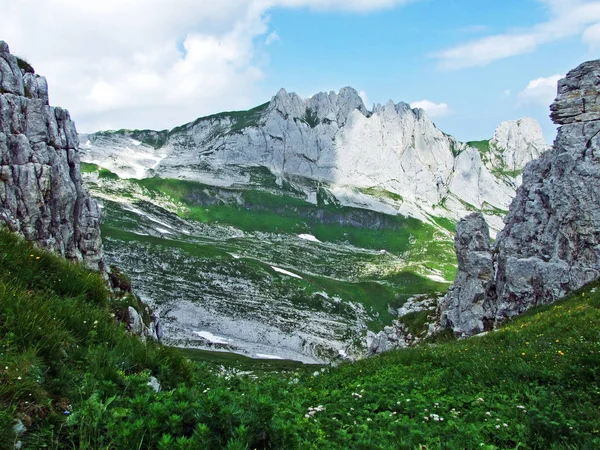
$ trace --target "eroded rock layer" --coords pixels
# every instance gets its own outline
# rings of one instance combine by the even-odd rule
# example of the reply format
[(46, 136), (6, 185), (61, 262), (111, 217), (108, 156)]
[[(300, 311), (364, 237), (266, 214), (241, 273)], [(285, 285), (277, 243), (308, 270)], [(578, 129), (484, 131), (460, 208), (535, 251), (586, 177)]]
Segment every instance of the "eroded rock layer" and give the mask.
[(47, 82), (44, 77), (36, 75), (29, 64), (10, 54), (7, 44), (0, 40), (0, 222), (31, 240), (70, 259), (83, 262), (90, 267), (97, 269), (103, 266), (99, 224), (100, 212), (96, 201), (92, 200), (82, 184), (77, 132), (67, 110), (49, 106)]

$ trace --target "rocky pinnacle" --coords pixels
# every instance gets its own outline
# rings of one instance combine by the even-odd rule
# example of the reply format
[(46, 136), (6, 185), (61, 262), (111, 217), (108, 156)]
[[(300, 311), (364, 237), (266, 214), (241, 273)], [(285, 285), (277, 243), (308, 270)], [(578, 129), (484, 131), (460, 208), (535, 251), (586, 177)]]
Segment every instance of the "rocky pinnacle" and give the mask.
[(78, 135), (67, 110), (49, 106), (48, 91), (46, 79), (36, 74), (28, 63), (10, 54), (8, 45), (0, 40), (0, 221), (13, 231), (20, 233), (27, 239), (59, 253), (69, 259), (83, 262), (91, 268), (98, 269), (103, 267), (102, 250), (99, 225), (100, 212), (97, 204), (83, 187), (81, 178)]
[[(528, 164), (523, 175), (523, 181), (505, 219), (505, 226), (490, 249), (480, 243), (480, 236), (486, 237), (487, 227), (479, 215), (467, 216), (457, 227), (456, 249), (459, 261), (459, 268), (455, 284), (438, 307), (441, 327), (452, 328), (457, 335), (470, 335), (490, 328), (494, 325), (538, 305), (550, 303), (600, 277), (600, 102), (600, 59), (580, 65), (559, 82), (557, 98), (551, 106), (551, 117), (560, 127), (553, 148)], [(493, 268), (493, 278), (490, 278), (490, 261)]]

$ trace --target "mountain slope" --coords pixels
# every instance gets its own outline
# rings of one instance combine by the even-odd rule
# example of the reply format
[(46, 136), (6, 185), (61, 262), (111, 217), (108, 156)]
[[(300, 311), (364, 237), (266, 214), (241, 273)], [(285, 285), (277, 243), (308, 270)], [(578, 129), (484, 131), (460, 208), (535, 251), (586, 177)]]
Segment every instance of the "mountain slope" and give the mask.
[(466, 211), (482, 210), (496, 229), (520, 179), (520, 166), (545, 148), (538, 123), (528, 118), (503, 124), (492, 141), (464, 144), (439, 131), (422, 110), (414, 110), (404, 103), (377, 105), (369, 112), (354, 89), (346, 88), (338, 93), (321, 93), (305, 100), (281, 90), (270, 102), (248, 111), (220, 113), (167, 131), (125, 130), (81, 136), (86, 184), (96, 198), (104, 199), (104, 244), (109, 262), (130, 273), (137, 291), (162, 315), (163, 338), (172, 345), (228, 350), (252, 356), (293, 358), (312, 363), (365, 355), (370, 331), (376, 333), (391, 325), (404, 301), (419, 294), (437, 298), (454, 277), (456, 261), (452, 248), (453, 221)]
[[(435, 127), (423, 110), (413, 109), (405, 103), (378, 105), (368, 112), (355, 89), (345, 88), (338, 93), (320, 93), (306, 100), (282, 90), (268, 103), (246, 112), (223, 113), (200, 119), (169, 131), (132, 131), (102, 132), (81, 137), (86, 161), (105, 167), (123, 177), (144, 178), (150, 176), (192, 180), (223, 187), (261, 185), (254, 173), (268, 173), (275, 179), (274, 190), (288, 182), (309, 201), (316, 203), (319, 190), (327, 190), (343, 205), (374, 209), (391, 214), (401, 214), (428, 221), (430, 214), (457, 220), (471, 210), (482, 210), (494, 230), (502, 229), (501, 215), (507, 209), (525, 163), (546, 150), (540, 126), (531, 119), (504, 123), (498, 128), (496, 136), (491, 142), (492, 153), (485, 155), (473, 146), (458, 142)], [(369, 195), (369, 188), (391, 193), (395, 198)]]
[[(299, 369), (271, 374), (245, 374), (234, 368), (211, 364), (193, 365), (178, 353), (149, 340), (146, 345), (124, 331), (110, 314), (122, 305), (110, 303), (101, 277), (0, 231), (3, 263), (0, 267), (0, 368), (0, 448), (13, 448), (19, 441), (23, 448), (199, 448), (366, 448), (414, 448), (418, 446), (458, 448), (595, 448), (599, 447), (598, 340), (600, 317), (600, 286), (595, 282), (558, 303), (534, 310), (487, 336), (391, 352), (374, 358), (317, 372)], [(162, 389), (157, 393), (148, 384), (150, 375), (158, 377)], [(195, 360), (204, 358), (191, 352)]]

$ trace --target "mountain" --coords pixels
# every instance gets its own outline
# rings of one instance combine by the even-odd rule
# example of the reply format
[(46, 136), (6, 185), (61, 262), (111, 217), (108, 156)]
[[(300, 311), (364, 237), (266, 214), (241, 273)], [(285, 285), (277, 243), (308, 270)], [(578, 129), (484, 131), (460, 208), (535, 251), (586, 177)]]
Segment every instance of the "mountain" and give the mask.
[(580, 65), (559, 82), (557, 98), (551, 106), (553, 120), (560, 128), (553, 148), (526, 166), (521, 185), (505, 219), (506, 226), (499, 234), (494, 244), (490, 245), (488, 228), (481, 215), (473, 214), (459, 222), (455, 240), (459, 264), (456, 282), (439, 306), (440, 321), (442, 326), (452, 329), (455, 333), (468, 335), (490, 329), (496, 325), (535, 306), (552, 302), (600, 277), (600, 143), (598, 136), (600, 129), (600, 109), (598, 98), (600, 91), (600, 59)]
[(375, 105), (372, 111), (368, 111), (358, 93), (353, 88), (342, 88), (339, 93), (319, 93), (305, 100), (282, 89), (270, 102), (248, 111), (219, 114), (203, 118), (168, 131), (129, 131), (103, 132), (82, 136), (85, 161), (95, 163), (123, 177), (146, 178), (150, 176), (191, 180), (222, 187), (264, 185), (264, 173), (273, 177), (275, 189), (288, 183), (309, 202), (316, 203), (324, 192), (344, 205), (375, 210), (390, 214), (400, 214), (431, 222), (431, 216), (456, 220), (473, 210), (482, 211), (495, 232), (502, 228), (502, 218), (512, 198), (524, 165), (547, 149), (540, 126), (532, 119), (505, 122), (499, 126), (493, 139), (489, 141), (462, 143), (436, 128), (423, 110), (410, 108), (406, 103)]
[(412, 109), (405, 103), (377, 105), (369, 112), (356, 91), (346, 87), (338, 93), (320, 93), (306, 100), (282, 90), (268, 103), (248, 111), (223, 113), (200, 119), (169, 131), (123, 130), (81, 135), (84, 178), (94, 197), (102, 200), (104, 245), (108, 260), (130, 274), (136, 291), (160, 314), (164, 341), (171, 345), (232, 351), (255, 357), (297, 359), (309, 363), (361, 357), (367, 353), (369, 335), (391, 325), (404, 303), (415, 296), (437, 299), (455, 277), (456, 261), (452, 247), (453, 222), (468, 211), (482, 211), (495, 229), (501, 229), (503, 216), (519, 182), (522, 165), (546, 149), (539, 125), (530, 118), (501, 124), (492, 140), (462, 143), (438, 130), (422, 109)]

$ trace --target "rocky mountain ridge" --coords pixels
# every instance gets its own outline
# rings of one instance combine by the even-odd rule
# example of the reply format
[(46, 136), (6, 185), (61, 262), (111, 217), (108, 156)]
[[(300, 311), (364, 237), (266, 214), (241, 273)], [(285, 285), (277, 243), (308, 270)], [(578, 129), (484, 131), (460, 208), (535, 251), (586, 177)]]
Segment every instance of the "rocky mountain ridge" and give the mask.
[(69, 259), (83, 262), (91, 268), (100, 269), (103, 265), (99, 225), (100, 213), (97, 202), (91, 198), (83, 186), (79, 166), (78, 135), (67, 110), (49, 106), (47, 79), (36, 74), (31, 66), (24, 61), (10, 54), (8, 45), (0, 40), (0, 223), (45, 247), (55, 251)]
[(261, 169), (276, 179), (271, 188), (289, 187), (314, 204), (324, 197), (332, 197), (342, 205), (371, 209), (390, 214), (401, 214), (427, 221), (433, 216), (457, 220), (470, 211), (483, 211), (494, 232), (502, 228), (501, 217), (506, 211), (518, 184), (524, 164), (547, 149), (539, 124), (530, 118), (502, 123), (492, 140), (466, 144), (460, 142), (439, 130), (421, 109), (413, 109), (406, 103), (375, 105), (372, 111), (368, 111), (358, 93), (353, 88), (343, 88), (337, 93), (319, 93), (305, 100), (282, 89), (266, 104), (245, 112), (223, 113), (200, 119), (169, 131), (132, 131), (102, 132), (82, 136), (84, 161), (100, 165), (123, 177), (143, 178), (153, 176), (191, 180), (218, 186), (264, 185), (262, 177), (256, 175)]
[(505, 219), (505, 225), (494, 244), (490, 246), (488, 228), (481, 214), (472, 214), (458, 222), (455, 242), (459, 264), (456, 282), (438, 308), (441, 326), (451, 328), (456, 334), (467, 335), (489, 330), (497, 324), (536, 305), (550, 303), (600, 277), (600, 101), (600, 60), (583, 63), (559, 82), (557, 98), (551, 106), (551, 118), (560, 126), (553, 148), (527, 165), (523, 175), (523, 181)]

